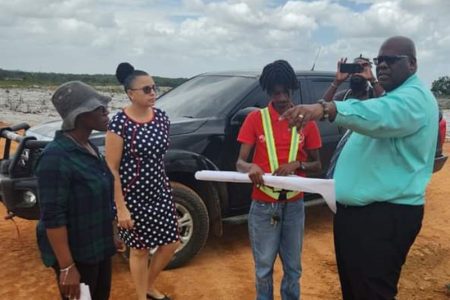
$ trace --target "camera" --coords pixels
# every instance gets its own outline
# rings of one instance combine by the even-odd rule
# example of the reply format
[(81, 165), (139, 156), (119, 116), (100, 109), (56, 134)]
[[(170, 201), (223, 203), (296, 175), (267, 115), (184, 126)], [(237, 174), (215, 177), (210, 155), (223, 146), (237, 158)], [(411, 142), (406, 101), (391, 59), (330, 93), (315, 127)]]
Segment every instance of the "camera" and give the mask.
[(343, 63), (341, 64), (340, 65), (340, 72), (343, 73), (360, 73), (363, 71), (364, 67), (361, 65), (357, 63)]

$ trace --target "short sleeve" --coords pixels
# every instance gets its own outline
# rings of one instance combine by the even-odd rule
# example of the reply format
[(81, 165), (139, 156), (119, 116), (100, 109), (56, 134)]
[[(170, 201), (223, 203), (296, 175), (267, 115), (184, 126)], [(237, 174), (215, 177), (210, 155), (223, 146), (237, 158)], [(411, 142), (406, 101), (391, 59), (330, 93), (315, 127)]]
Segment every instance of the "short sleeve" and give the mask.
[(305, 140), (304, 144), (304, 148), (310, 150), (317, 149), (321, 148), (322, 144), (320, 133), (316, 122), (315, 121), (312, 121), (308, 122), (304, 129), (304, 136)]
[(67, 154), (61, 150), (53, 148), (45, 151), (40, 158), (36, 167), (36, 174), (38, 178), (40, 211), (41, 215), (40, 219), (46, 228), (55, 228), (65, 226), (68, 221), (68, 202), (71, 191), (71, 173), (68, 164)]
[(260, 111), (254, 111), (249, 114), (244, 121), (244, 122), (241, 127), (237, 138), (238, 142), (247, 144), (254, 145), (256, 141), (256, 118), (261, 115)]
[(126, 119), (123, 112), (118, 112), (117, 114), (113, 116), (108, 124), (108, 131), (109, 131), (116, 134), (121, 137), (123, 137), (124, 128), (126, 120)]
[(165, 125), (169, 127), (170, 125), (170, 120), (166, 112), (157, 108), (156, 110), (158, 111), (161, 116), (162, 121)]

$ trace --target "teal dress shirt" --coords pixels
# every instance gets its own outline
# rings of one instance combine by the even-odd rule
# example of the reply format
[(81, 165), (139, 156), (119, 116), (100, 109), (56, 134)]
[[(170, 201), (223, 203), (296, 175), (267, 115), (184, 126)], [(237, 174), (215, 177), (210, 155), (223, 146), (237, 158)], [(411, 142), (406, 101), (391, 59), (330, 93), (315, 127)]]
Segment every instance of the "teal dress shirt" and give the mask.
[(379, 98), (362, 101), (355, 99), (350, 99), (344, 102), (336, 102), (337, 115), (334, 122), (338, 125), (353, 130), (352, 134), (342, 151), (337, 162), (334, 176), (336, 187), (336, 199), (340, 204), (355, 206), (362, 206), (377, 202), (388, 202), (396, 204), (415, 205), (423, 205), (426, 186), (431, 178), (437, 141), (438, 121), (438, 104), (432, 93), (414, 73), (401, 86)]

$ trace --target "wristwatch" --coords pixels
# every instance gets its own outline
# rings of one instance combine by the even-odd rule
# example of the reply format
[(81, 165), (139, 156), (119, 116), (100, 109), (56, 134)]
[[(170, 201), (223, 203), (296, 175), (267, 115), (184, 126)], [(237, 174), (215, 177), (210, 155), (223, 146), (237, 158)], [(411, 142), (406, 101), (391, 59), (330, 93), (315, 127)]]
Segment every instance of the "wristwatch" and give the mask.
[(323, 110), (322, 117), (320, 120), (321, 121), (325, 120), (329, 120), (329, 103), (324, 100), (325, 99), (319, 99), (317, 102), (321, 105)]
[(378, 83), (380, 82), (376, 79), (372, 79), (374, 80), (370, 81), (371, 85), (373, 86)]

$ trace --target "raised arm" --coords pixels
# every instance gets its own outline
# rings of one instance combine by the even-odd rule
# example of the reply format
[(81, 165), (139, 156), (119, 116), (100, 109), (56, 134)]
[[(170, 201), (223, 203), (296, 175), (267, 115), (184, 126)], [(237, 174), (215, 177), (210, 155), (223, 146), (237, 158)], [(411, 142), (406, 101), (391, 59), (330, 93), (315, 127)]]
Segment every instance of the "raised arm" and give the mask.
[(370, 66), (366, 67), (365, 67), (362, 73), (359, 74), (365, 78), (365, 79), (369, 81), (373, 89), (374, 95), (375, 98), (383, 96), (385, 94), (385, 90), (384, 89), (375, 77)]
[(428, 103), (425, 96), (420, 89), (413, 93), (411, 89), (417, 89), (409, 86), (408, 90), (397, 91), (396, 93), (390, 93), (380, 98), (362, 101), (351, 99), (344, 102), (334, 101), (327, 103), (307, 105), (299, 105), (288, 110), (282, 117), (287, 119), (292, 126), (302, 127), (308, 120), (319, 120), (328, 114), (328, 119), (335, 122), (339, 125), (350, 129), (361, 134), (377, 138), (403, 137), (413, 133), (426, 124), (427, 120)]
[(349, 77), (349, 73), (341, 73), (340, 70), (340, 66), (342, 63), (346, 63), (347, 59), (348, 58), (342, 58), (338, 61), (337, 65), (337, 69), (336, 74), (334, 81), (333, 81), (325, 92), (322, 98), (326, 101), (328, 102), (333, 100), (336, 92), (339, 86)]

